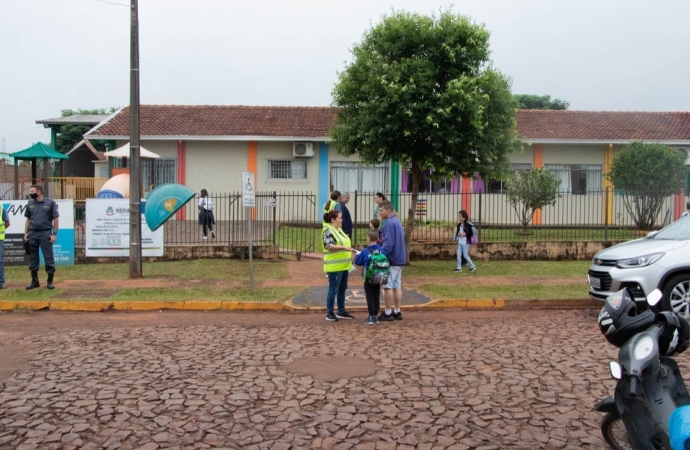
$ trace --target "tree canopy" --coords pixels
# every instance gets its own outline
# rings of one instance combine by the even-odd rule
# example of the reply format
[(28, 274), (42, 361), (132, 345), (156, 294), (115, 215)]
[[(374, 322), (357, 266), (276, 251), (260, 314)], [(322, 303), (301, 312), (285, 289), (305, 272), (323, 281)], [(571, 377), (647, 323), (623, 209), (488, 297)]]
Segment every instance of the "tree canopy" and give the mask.
[(333, 92), (333, 105), (340, 109), (329, 134), (340, 154), (350, 155), (357, 154), (363, 162), (371, 164), (391, 160), (410, 168), (412, 183), (412, 206), (409, 211), (405, 235), (408, 240), (414, 224), (414, 207), (423, 170), (433, 169), (438, 176), (475, 175), (497, 178), (506, 173), (509, 153), (521, 150), (515, 129), (515, 109), (510, 90), (511, 80), (492, 67), (489, 58), (489, 32), (481, 25), (472, 22), (469, 18), (446, 11), (435, 17), (402, 12), (393, 12), (364, 34), (362, 42), (353, 47), (353, 60), (340, 75)]
[[(83, 139), (83, 134), (93, 127), (90, 125), (84, 125), (68, 124), (58, 127), (57, 138), (57, 151), (64, 153), (72, 149), (77, 143)], [(75, 115), (102, 115), (111, 114), (117, 110), (117, 108), (100, 108), (102, 109), (86, 110), (81, 109), (75, 110), (67, 109), (61, 110), (61, 117), (67, 117)], [(105, 150), (105, 145), (97, 141), (92, 144), (99, 150)]]
[(684, 152), (670, 148), (666, 145), (658, 143), (650, 144), (639, 142), (632, 142), (615, 156), (610, 171), (607, 175), (616, 189), (623, 195), (624, 205), (638, 227), (643, 230), (648, 230), (653, 227), (660, 211), (665, 198), (678, 192), (685, 186), (685, 163), (687, 156)]
[(508, 200), (515, 210), (518, 220), (521, 224), (525, 233), (527, 231), (527, 227), (532, 220), (535, 210), (542, 208), (548, 205), (554, 205), (556, 200), (559, 196), (558, 191), (561, 181), (556, 178), (550, 171), (538, 168), (533, 168), (530, 170), (520, 170), (515, 172), (509, 179), (506, 185), (506, 192)]
[(515, 94), (513, 97), (516, 104), (519, 109), (528, 109), (551, 110), (567, 110), (571, 106), (569, 102), (559, 99), (551, 99), (551, 95), (545, 95), (541, 96), (537, 95), (521, 94)]

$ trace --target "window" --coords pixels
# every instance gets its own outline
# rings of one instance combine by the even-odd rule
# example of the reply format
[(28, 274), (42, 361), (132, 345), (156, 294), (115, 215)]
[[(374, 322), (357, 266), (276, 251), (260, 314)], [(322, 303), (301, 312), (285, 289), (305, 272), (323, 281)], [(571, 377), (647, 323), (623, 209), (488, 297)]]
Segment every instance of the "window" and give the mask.
[(296, 159), (292, 160), (268, 160), (268, 167), (269, 179), (299, 179), (303, 180), (307, 179), (307, 161), (303, 159)]
[(602, 165), (588, 165), (584, 164), (578, 165), (552, 164), (545, 164), (544, 168), (552, 172), (561, 182), (559, 190), (562, 193), (577, 195), (592, 194), (600, 193), (602, 189)]
[[(177, 183), (177, 162), (176, 158), (159, 158), (155, 159), (145, 158), (141, 158), (141, 173), (144, 192), (145, 194), (157, 186), (170, 183)], [(124, 158), (111, 158), (111, 163), (113, 168), (123, 167)]]
[(142, 179), (145, 192), (148, 192), (152, 188), (164, 184), (173, 183), (177, 183), (177, 162), (176, 158), (162, 158), (154, 159), (142, 158)]
[[(497, 180), (491, 179), (485, 182), (479, 178), (473, 181), (472, 192), (479, 193), (488, 193), (501, 194), (505, 193), (505, 180)], [(514, 171), (525, 170), (531, 170), (532, 166), (531, 164), (512, 164), (512, 168)]]
[[(418, 192), (421, 193), (460, 193), (460, 178), (457, 176), (452, 178), (442, 177), (434, 178), (434, 169), (423, 171), (419, 185)], [(402, 192), (412, 192), (412, 177), (409, 168), (403, 171), (401, 183)]]
[(387, 163), (372, 165), (368, 165), (358, 162), (331, 162), (330, 167), (330, 190), (338, 190), (342, 192), (386, 192), (388, 169)]

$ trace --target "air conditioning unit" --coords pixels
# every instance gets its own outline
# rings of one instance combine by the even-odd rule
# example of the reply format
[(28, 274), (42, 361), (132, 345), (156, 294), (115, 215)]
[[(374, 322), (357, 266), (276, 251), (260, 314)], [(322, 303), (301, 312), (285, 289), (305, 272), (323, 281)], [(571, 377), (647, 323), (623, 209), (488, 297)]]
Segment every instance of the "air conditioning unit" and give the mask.
[(312, 157), (314, 154), (313, 147), (313, 143), (309, 142), (293, 142), (293, 156), (298, 157)]

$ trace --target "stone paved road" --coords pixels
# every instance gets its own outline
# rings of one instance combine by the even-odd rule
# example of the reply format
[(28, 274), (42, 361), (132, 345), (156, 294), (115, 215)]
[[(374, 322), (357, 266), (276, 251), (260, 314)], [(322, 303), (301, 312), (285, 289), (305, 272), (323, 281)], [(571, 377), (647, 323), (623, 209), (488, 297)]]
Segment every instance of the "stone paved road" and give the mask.
[[(597, 401), (610, 393), (614, 385), (607, 372), (607, 362), (617, 354), (598, 333), (595, 311), (543, 311), (513, 312), (424, 311), (407, 313), (403, 321), (365, 327), (362, 319), (327, 324), (320, 313), (189, 313), (71, 314), (45, 313), (0, 315), (0, 342), (18, 371), (5, 380), (0, 392), (0, 449), (94, 449), (221, 448), (268, 449), (332, 448), (343, 449), (605, 449), (598, 430), (600, 415), (592, 410)], [(7, 348), (22, 352), (10, 357)]]

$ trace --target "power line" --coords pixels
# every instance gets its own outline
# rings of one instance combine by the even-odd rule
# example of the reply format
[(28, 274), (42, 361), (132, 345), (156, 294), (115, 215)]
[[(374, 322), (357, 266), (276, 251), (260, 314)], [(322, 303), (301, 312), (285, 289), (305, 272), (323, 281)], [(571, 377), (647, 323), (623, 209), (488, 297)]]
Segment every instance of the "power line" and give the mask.
[(109, 4), (117, 5), (120, 6), (129, 7), (132, 5), (123, 4), (115, 2), (113, 2), (105, 0), (94, 0), (96, 1)]
[(24, 131), (5, 136), (6, 138), (10, 138), (22, 134), (37, 130), (37, 129), (41, 129), (44, 127), (41, 125), (38, 126)]

